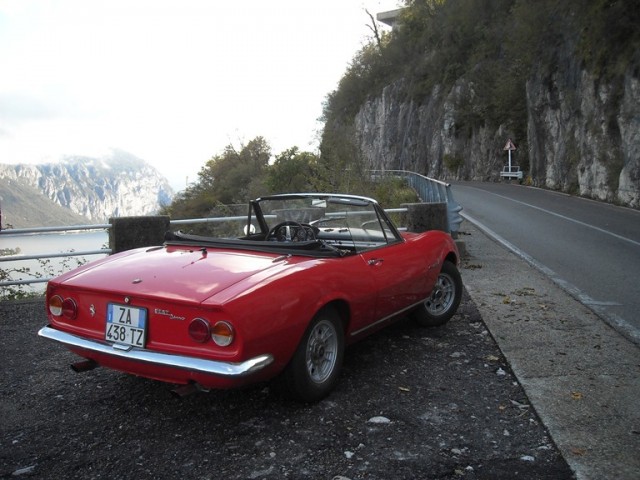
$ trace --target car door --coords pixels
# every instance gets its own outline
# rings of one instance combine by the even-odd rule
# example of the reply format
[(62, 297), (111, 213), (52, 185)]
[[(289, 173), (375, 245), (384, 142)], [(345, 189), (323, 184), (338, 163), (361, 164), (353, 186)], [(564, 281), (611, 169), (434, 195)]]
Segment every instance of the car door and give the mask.
[(389, 317), (419, 302), (424, 298), (425, 292), (424, 278), (425, 270), (425, 264), (417, 257), (415, 249), (411, 249), (409, 245), (404, 242), (397, 242), (381, 248), (374, 249), (360, 253), (368, 268), (368, 272), (373, 279), (376, 290), (375, 317), (376, 321)]
[(376, 304), (375, 321), (379, 321), (395, 314), (419, 302), (424, 299), (426, 287), (424, 282), (425, 264), (423, 253), (413, 245), (407, 242), (400, 235), (383, 212), (378, 210), (375, 219), (362, 224), (358, 236), (364, 246), (359, 252), (368, 268), (367, 272), (373, 278), (376, 290)]

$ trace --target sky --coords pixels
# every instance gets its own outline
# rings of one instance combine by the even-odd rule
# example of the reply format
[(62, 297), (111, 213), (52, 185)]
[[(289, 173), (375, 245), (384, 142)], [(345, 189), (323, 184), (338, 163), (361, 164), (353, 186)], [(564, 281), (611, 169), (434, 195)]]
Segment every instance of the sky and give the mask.
[(0, 163), (51, 163), (67, 155), (107, 156), (112, 149), (125, 150), (156, 167), (177, 191), (196, 180), (200, 167), (230, 144), (239, 147), (259, 135), (267, 139), (275, 155), (293, 146), (312, 152), (318, 149), (323, 101), (338, 83), (357, 51), (372, 37), (369, 15), (398, 8), (399, 0), (0, 0)]

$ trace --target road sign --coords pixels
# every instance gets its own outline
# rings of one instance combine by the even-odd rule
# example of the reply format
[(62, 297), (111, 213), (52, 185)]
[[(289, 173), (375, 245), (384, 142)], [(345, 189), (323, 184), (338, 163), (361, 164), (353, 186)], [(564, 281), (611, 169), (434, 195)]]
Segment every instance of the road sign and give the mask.
[(503, 150), (513, 151), (517, 149), (511, 140), (509, 138)]

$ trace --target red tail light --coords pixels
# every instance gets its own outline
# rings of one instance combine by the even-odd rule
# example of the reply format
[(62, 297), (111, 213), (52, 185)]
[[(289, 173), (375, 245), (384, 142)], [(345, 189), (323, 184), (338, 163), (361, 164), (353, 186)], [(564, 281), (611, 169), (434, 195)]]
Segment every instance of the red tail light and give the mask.
[(76, 318), (78, 313), (77, 304), (72, 298), (68, 298), (63, 301), (61, 306), (62, 314), (66, 319), (72, 320)]
[(211, 333), (210, 327), (209, 323), (205, 320), (201, 318), (196, 318), (190, 322), (188, 329), (189, 334), (193, 340), (200, 343), (204, 343), (208, 341), (210, 337)]

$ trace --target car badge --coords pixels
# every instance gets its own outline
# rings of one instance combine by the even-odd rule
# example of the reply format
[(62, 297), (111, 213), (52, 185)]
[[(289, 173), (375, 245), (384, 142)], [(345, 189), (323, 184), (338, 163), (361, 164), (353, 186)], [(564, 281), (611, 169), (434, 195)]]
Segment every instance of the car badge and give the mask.
[(124, 298), (124, 302), (127, 304), (131, 303), (130, 302), (130, 298), (128, 296)]
[(142, 279), (138, 278), (137, 278), (133, 280), (132, 283), (133, 284), (138, 284), (142, 282)]
[(89, 309), (91, 317), (94, 317), (96, 313), (95, 305), (91, 304)]
[(161, 315), (169, 317), (172, 320), (177, 320), (184, 321), (186, 317), (182, 316), (178, 316), (173, 314), (169, 310), (156, 308), (153, 312), (157, 315)]

